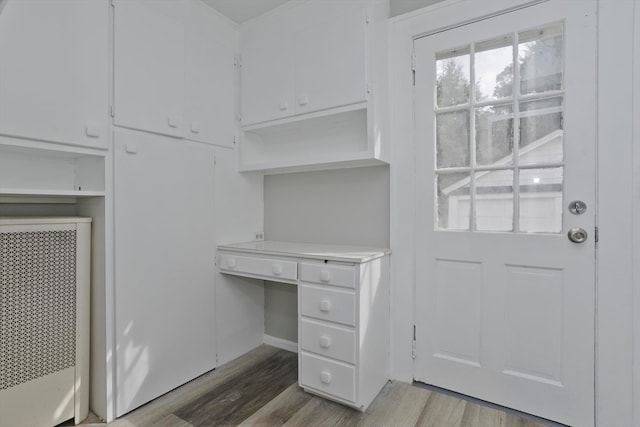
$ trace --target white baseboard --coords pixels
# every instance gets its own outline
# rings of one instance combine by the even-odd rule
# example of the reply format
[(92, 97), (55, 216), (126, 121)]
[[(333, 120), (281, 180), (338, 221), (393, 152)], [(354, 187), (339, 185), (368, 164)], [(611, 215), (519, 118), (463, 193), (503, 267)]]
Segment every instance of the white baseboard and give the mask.
[(264, 334), (263, 343), (265, 344), (282, 349), (290, 351), (296, 353), (298, 352), (298, 343)]

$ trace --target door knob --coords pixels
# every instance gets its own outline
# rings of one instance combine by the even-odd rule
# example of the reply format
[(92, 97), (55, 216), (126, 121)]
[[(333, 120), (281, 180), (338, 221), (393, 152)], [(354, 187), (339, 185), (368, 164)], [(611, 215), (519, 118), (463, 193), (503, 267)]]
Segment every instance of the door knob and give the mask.
[(582, 243), (586, 241), (588, 237), (588, 233), (582, 228), (571, 228), (568, 233), (568, 236), (569, 240), (575, 243)]

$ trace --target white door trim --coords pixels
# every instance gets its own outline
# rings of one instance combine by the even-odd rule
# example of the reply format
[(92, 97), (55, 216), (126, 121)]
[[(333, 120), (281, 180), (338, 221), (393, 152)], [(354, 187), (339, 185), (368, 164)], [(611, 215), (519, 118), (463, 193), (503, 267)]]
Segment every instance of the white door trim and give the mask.
[[(640, 424), (640, 408), (633, 408), (640, 395), (640, 343), (634, 341), (634, 243), (633, 222), (640, 215), (640, 202), (634, 199), (640, 192), (638, 178), (633, 189), (633, 170), (640, 172), (640, 154), (636, 153), (635, 166), (633, 160), (634, 94), (630, 88), (638, 71), (637, 60), (634, 68), (633, 53), (634, 4), (639, 7), (640, 0), (599, 1), (599, 103), (598, 107), (599, 185), (600, 198), (598, 202), (600, 236), (597, 281), (597, 302), (596, 393), (597, 425), (636, 425)], [(391, 245), (394, 255), (392, 270), (393, 289), (392, 300), (392, 378), (409, 382), (413, 379), (411, 351), (414, 297), (415, 270), (413, 225), (415, 214), (414, 190), (413, 107), (411, 60), (414, 38), (437, 29), (455, 26), (478, 18), (532, 3), (525, 0), (448, 0), (430, 7), (391, 19), (390, 65), (392, 102), (392, 138), (394, 142), (391, 171)], [(635, 326), (640, 332), (640, 289), (635, 294)], [(635, 255), (640, 249), (640, 233), (635, 231)], [(635, 86), (637, 115), (640, 79), (636, 77)], [(640, 119), (635, 118), (637, 140)], [(640, 277), (640, 268), (635, 266), (636, 280)], [(634, 373), (634, 347), (636, 351)]]
[[(634, 200), (633, 212), (634, 242), (633, 254), (637, 256), (640, 252), (640, 0), (635, 0), (634, 6), (635, 10), (634, 27), (634, 55), (633, 74), (635, 78), (633, 85), (634, 100), (632, 109), (634, 119), (633, 128), (634, 166), (633, 165), (634, 185), (633, 194), (635, 195)], [(636, 337), (634, 344), (634, 386), (633, 401), (635, 405), (633, 414), (634, 418), (634, 425), (640, 425), (640, 339), (636, 338), (640, 336), (640, 263), (635, 263), (635, 269), (633, 273), (633, 283), (635, 283), (634, 294), (634, 327), (633, 336)]]

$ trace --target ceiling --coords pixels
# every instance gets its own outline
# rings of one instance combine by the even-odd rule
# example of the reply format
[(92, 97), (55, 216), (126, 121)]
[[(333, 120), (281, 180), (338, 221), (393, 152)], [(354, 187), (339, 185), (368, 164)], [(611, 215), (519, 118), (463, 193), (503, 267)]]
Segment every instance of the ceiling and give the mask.
[(206, 3), (233, 21), (239, 24), (265, 13), (290, 0), (202, 0)]

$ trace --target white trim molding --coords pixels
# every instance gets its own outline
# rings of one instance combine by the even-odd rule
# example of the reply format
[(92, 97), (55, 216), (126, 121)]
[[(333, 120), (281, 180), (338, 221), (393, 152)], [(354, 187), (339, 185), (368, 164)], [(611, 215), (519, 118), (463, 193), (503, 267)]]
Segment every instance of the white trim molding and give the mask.
[[(634, 185), (633, 194), (634, 204), (633, 208), (634, 216), (633, 220), (634, 240), (633, 256), (635, 260), (640, 254), (640, 0), (634, 0), (634, 36), (633, 40), (634, 46), (633, 56), (634, 60), (633, 69), (634, 80), (633, 85), (633, 91), (634, 97), (632, 113), (634, 118), (633, 129), (633, 143), (634, 155), (633, 178)], [(633, 274), (634, 294), (634, 330), (633, 334), (634, 340), (634, 390), (633, 394), (634, 410), (633, 414), (634, 420), (633, 425), (640, 425), (640, 263), (635, 261)]]
[(596, 421), (598, 426), (633, 426), (634, 389), (633, 384), (633, 276), (634, 272), (633, 235), (633, 94), (632, 87), (634, 78), (633, 41), (634, 0), (609, 1), (601, 0), (599, 4), (598, 63), (598, 211), (599, 245), (597, 261), (596, 382)]
[(263, 340), (264, 344), (272, 346), (278, 348), (297, 353), (298, 351), (298, 343), (287, 340), (269, 335), (265, 334)]

